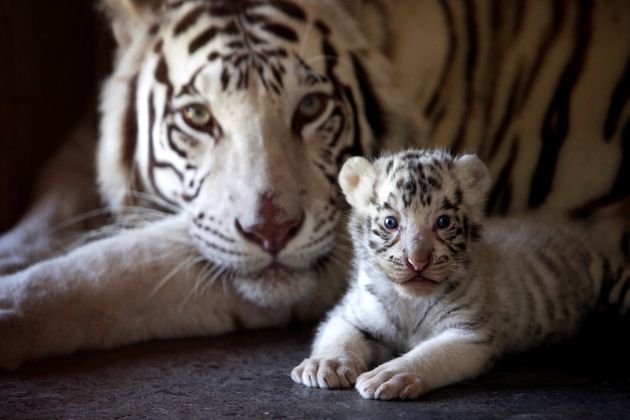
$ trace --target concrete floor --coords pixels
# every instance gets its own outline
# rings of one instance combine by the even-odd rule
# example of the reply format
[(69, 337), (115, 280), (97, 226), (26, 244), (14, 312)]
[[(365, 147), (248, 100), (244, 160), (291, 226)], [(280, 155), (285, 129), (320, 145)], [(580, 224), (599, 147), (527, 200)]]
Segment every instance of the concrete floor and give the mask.
[(291, 368), (307, 355), (311, 338), (311, 330), (278, 330), (247, 332), (211, 338), (154, 342), (103, 352), (90, 352), (34, 363), (15, 373), (0, 374), (0, 418), (24, 419), (51, 418), (81, 419), (110, 418), (317, 418), (462, 418), (469, 419), (517, 418), (630, 419), (630, 341), (615, 332), (604, 332), (596, 328), (570, 342), (528, 354), (506, 357), (485, 377), (435, 391), (415, 402), (381, 402), (363, 400), (354, 390), (336, 391), (309, 389), (293, 383), (288, 376)]

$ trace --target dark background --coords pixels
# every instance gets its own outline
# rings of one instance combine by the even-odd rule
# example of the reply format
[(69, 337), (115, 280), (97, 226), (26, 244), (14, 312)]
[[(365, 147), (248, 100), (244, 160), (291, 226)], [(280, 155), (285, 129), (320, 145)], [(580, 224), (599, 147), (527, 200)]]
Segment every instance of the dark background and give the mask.
[(15, 223), (24, 211), (31, 197), (34, 182), (39, 171), (79, 120), (95, 110), (99, 83), (109, 66), (111, 41), (108, 34), (106, 19), (97, 12), (96, 2), (84, 0), (0, 0), (0, 233)]

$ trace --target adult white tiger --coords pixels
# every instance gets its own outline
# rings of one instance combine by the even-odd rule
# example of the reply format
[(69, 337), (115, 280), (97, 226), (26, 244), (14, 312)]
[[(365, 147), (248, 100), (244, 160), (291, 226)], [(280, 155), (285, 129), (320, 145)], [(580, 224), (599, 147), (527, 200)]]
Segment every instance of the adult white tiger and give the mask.
[[(151, 338), (211, 334), (317, 317), (334, 302), (344, 287), (346, 250), (339, 238), (341, 200), (334, 181), (344, 157), (404, 146), (415, 131), (415, 113), (398, 95), (390, 80), (395, 79), (421, 107), (433, 142), (478, 150), (498, 180), (490, 199), (495, 208), (517, 212), (533, 207), (555, 215), (588, 207), (594, 204), (613, 204), (626, 197), (628, 114), (628, 44), (606, 42), (612, 33), (619, 39), (630, 39), (628, 6), (622, 1), (592, 4), (588, 1), (520, 8), (524, 3), (424, 1), (345, 1), (109, 0), (105, 2), (119, 45), (115, 70), (103, 89), (98, 178), (103, 198), (117, 219), (134, 226), (38, 263), (0, 279), (0, 367), (13, 368), (26, 360), (86, 348), (103, 348)], [(1, 243), (6, 256), (19, 248), (26, 264), (49, 255), (48, 241), (28, 249), (27, 239), (77, 211), (78, 205), (60, 206), (69, 194), (73, 203), (85, 204), (85, 191), (68, 188), (63, 162), (50, 171), (67, 185), (51, 185), (41, 202), (53, 200), (57, 206), (40, 206)], [(616, 235), (606, 235), (609, 255), (627, 260), (627, 237), (616, 218)], [(603, 171), (587, 175), (581, 167), (594, 155)], [(175, 214), (155, 216), (134, 209), (149, 206)], [(606, 56), (607, 68), (597, 75), (592, 66)], [(588, 56), (582, 53), (582, 40), (590, 46)], [(518, 48), (507, 48), (507, 33)], [(394, 72), (380, 51), (388, 53)], [(587, 98), (600, 107), (583, 106)], [(592, 193), (583, 195), (580, 182)]]

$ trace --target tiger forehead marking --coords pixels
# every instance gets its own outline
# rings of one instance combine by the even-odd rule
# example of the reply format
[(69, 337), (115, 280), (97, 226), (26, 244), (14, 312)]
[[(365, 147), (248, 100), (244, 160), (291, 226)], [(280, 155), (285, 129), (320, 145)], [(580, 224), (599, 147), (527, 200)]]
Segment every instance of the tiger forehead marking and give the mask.
[[(128, 28), (135, 34), (134, 42), (121, 46), (118, 68), (103, 92), (108, 111), (103, 120), (102, 149), (112, 146), (113, 153), (102, 153), (98, 171), (121, 176), (104, 178), (101, 188), (112, 208), (124, 215), (126, 206), (143, 205), (189, 215), (189, 237), (195, 248), (205, 259), (216, 265), (222, 277), (231, 278), (243, 297), (262, 302), (297, 300), (307, 294), (322, 268), (330, 269), (336, 262), (327, 256), (343, 247), (337, 243), (342, 212), (336, 178), (346, 157), (373, 152), (378, 144), (396, 132), (389, 127), (410, 131), (410, 121), (399, 117), (387, 111), (399, 103), (389, 96), (391, 84), (382, 57), (367, 48), (368, 44), (347, 14), (347, 10), (335, 1), (251, 1), (195, 0), (168, 2), (156, 10), (149, 26)], [(258, 280), (274, 273), (277, 266), (287, 271), (287, 287), (277, 287)]]
[[(193, 3), (180, 19), (176, 20), (168, 36), (172, 35), (175, 40), (185, 36), (189, 38), (187, 50), (190, 55), (206, 53), (207, 62), (221, 61), (222, 69), (220, 77), (222, 90), (235, 89), (248, 89), (251, 75), (257, 76), (263, 88), (279, 94), (284, 85), (283, 78), (287, 71), (283, 62), (289, 53), (282, 43), (298, 44), (300, 40), (298, 32), (290, 26), (297, 23), (302, 24), (307, 20), (306, 12), (296, 4), (283, 1), (270, 1), (266, 2), (237, 0), (239, 1), (211, 3), (203, 1)], [(221, 41), (218, 48), (208, 52), (206, 47), (219, 36), (228, 37)], [(303, 70), (309, 70), (305, 64)]]
[[(395, 194), (399, 194), (404, 208), (408, 208), (415, 202), (426, 207), (431, 205), (436, 192), (443, 192), (445, 177), (453, 166), (453, 158), (445, 152), (412, 151), (389, 157), (385, 163), (385, 177), (395, 188)], [(452, 197), (443, 197), (443, 207), (451, 207), (455, 210), (461, 202), (462, 193), (457, 181), (454, 179), (455, 187)]]

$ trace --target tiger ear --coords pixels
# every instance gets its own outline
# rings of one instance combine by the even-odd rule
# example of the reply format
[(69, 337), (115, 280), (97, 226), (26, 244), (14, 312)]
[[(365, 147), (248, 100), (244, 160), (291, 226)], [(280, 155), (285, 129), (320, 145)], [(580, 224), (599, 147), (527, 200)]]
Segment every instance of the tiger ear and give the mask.
[(376, 169), (372, 163), (363, 157), (352, 157), (346, 161), (341, 170), (339, 176), (339, 183), (348, 203), (356, 209), (364, 208), (368, 203), (373, 193), (374, 182), (376, 179)]
[(129, 45), (136, 34), (142, 31), (146, 31), (148, 27), (157, 21), (162, 5), (169, 0), (102, 0), (101, 7), (110, 18), (114, 36), (117, 42), (120, 47), (125, 47)]
[(484, 162), (475, 155), (469, 154), (455, 158), (455, 168), (456, 176), (460, 183), (464, 191), (465, 200), (471, 205), (481, 209), (486, 199), (491, 186), (491, 177), (488, 169)]

